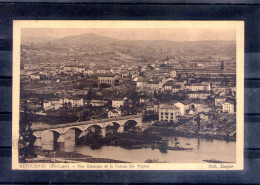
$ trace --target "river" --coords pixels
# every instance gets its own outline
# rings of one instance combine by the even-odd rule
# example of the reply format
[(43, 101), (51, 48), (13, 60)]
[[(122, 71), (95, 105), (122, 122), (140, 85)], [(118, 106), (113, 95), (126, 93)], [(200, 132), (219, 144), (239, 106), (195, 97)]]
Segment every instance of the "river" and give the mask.
[[(178, 146), (186, 148), (193, 148), (193, 150), (169, 150), (165, 153), (160, 152), (159, 149), (144, 148), (142, 149), (125, 149), (121, 147), (115, 146), (103, 146), (98, 149), (92, 149), (86, 145), (75, 145), (74, 143), (66, 142), (64, 146), (58, 148), (58, 150), (70, 152), (74, 152), (79, 154), (90, 155), (95, 158), (106, 158), (130, 162), (138, 163), (142, 163), (149, 159), (153, 159), (157, 160), (161, 162), (174, 163), (200, 163), (205, 162), (202, 160), (215, 160), (227, 162), (235, 162), (236, 158), (235, 152), (236, 150), (236, 142), (228, 142), (221, 140), (208, 140), (200, 138), (177, 137)], [(176, 141), (175, 137), (169, 137), (164, 139), (169, 140), (169, 146), (174, 146)], [(42, 123), (36, 123), (38, 124), (33, 124), (32, 128), (43, 127), (48, 126), (48, 124)]]

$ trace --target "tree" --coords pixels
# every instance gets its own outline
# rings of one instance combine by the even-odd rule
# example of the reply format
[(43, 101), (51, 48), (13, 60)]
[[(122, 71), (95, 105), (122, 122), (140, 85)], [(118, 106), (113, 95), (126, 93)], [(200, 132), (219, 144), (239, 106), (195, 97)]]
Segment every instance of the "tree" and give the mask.
[(71, 108), (72, 108), (72, 103), (70, 102), (68, 102), (68, 107)]
[(201, 131), (200, 130), (200, 126), (201, 122), (200, 124), (201, 119), (200, 121), (200, 115), (198, 114), (194, 119), (195, 122), (196, 120), (197, 124), (197, 132)]
[(78, 86), (79, 91), (80, 90), (83, 90), (84, 88), (84, 86), (82, 84)]
[(133, 103), (134, 105), (137, 101), (138, 103), (139, 97), (139, 93), (135, 90), (129, 90), (127, 94), (127, 97), (134, 102)]
[(19, 161), (22, 162), (26, 162), (26, 158), (35, 156), (33, 149), (34, 149), (34, 143), (35, 139), (33, 136), (33, 132), (31, 128), (32, 124), (32, 114), (28, 109), (27, 101), (26, 103), (25, 101), (24, 108), (24, 113), (21, 113), (20, 118), (19, 131), (20, 135), (18, 143), (19, 155)]
[(87, 94), (87, 98), (88, 100), (93, 98), (94, 93), (92, 89), (93, 88), (90, 88)]
[(154, 93), (153, 97), (156, 98), (158, 97), (158, 94), (155, 90)]
[(117, 78), (115, 81), (115, 86), (119, 86), (119, 82), (120, 82)]

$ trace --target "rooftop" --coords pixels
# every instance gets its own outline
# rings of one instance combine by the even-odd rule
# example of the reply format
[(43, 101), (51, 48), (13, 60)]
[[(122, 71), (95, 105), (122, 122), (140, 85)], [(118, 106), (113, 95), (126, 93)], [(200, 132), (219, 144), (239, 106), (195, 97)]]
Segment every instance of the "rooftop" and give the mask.
[(173, 109), (178, 110), (179, 108), (174, 105), (170, 104), (162, 104), (158, 107), (160, 107), (160, 109)]
[(187, 92), (185, 93), (187, 94), (211, 94), (207, 91), (189, 91)]
[(165, 83), (165, 86), (170, 86), (174, 84), (174, 81), (172, 80), (168, 81)]
[(180, 89), (182, 87), (179, 85), (173, 85), (172, 88)]
[(208, 86), (210, 84), (208, 83), (209, 84), (201, 83), (188, 83), (190, 84), (185, 84), (185, 86)]
[(224, 103), (224, 104), (228, 103), (233, 104), (235, 104), (231, 101), (229, 100)]
[(66, 66), (63, 67), (75, 67), (77, 66), (68, 65)]
[(103, 100), (92, 100), (90, 101), (94, 103), (97, 102), (103, 102), (104, 103), (109, 101)]
[(121, 98), (117, 98), (113, 99), (113, 101), (123, 101), (125, 99)]
[(98, 67), (97, 70), (111, 70), (111, 68), (105, 67)]
[(156, 81), (149, 81), (148, 84), (158, 84), (160, 82)]
[(104, 74), (97, 76), (100, 77), (115, 77), (117, 75), (110, 73), (106, 73), (108, 74)]

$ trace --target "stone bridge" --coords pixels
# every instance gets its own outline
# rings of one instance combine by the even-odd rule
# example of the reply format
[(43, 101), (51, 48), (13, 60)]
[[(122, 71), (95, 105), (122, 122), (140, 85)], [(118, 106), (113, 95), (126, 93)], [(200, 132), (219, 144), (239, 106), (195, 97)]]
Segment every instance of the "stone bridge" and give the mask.
[(112, 118), (108, 118), (99, 120), (95, 120), (79, 122), (69, 123), (65, 124), (51, 125), (49, 127), (34, 129), (33, 132), (33, 136), (34, 134), (36, 140), (35, 141), (34, 145), (37, 146), (42, 146), (42, 143), (46, 142), (46, 140), (49, 142), (53, 142), (55, 141), (59, 143), (63, 143), (67, 141), (68, 140), (74, 140), (78, 138), (82, 137), (88, 133), (86, 132), (90, 130), (89, 129), (94, 132), (98, 129), (100, 131), (103, 137), (105, 137), (107, 132), (107, 127), (110, 126), (114, 126), (119, 129), (115, 132), (123, 133), (125, 130), (125, 125), (126, 127), (129, 123), (134, 124), (135, 127), (141, 127), (142, 125), (142, 114), (138, 114), (136, 115), (124, 116)]

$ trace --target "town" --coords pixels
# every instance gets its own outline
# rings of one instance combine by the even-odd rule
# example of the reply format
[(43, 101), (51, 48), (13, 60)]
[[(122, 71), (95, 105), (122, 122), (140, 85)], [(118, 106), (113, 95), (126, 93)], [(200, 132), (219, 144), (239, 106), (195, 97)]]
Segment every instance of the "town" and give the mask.
[[(73, 55), (58, 56), (59, 61), (47, 58), (41, 59), (34, 53), (41, 52), (37, 47), (32, 44), (30, 45), (22, 45), (21, 52), (21, 63), (20, 80), (21, 86), (20, 109), (21, 113), (28, 110), (33, 113), (35, 121), (45, 121), (54, 124), (94, 120), (131, 115), (142, 114), (143, 122), (147, 124), (150, 129), (155, 129), (152, 127), (159, 127), (172, 128), (175, 135), (195, 137), (196, 136), (220, 139), (236, 140), (236, 57), (230, 57), (203, 55), (186, 56), (182, 53), (175, 57), (159, 57), (153, 62), (143, 62), (137, 61), (131, 62), (117, 63), (108, 62), (104, 63), (90, 62), (78, 57), (73, 52)], [(98, 52), (98, 56), (106, 55), (106, 53)]]

